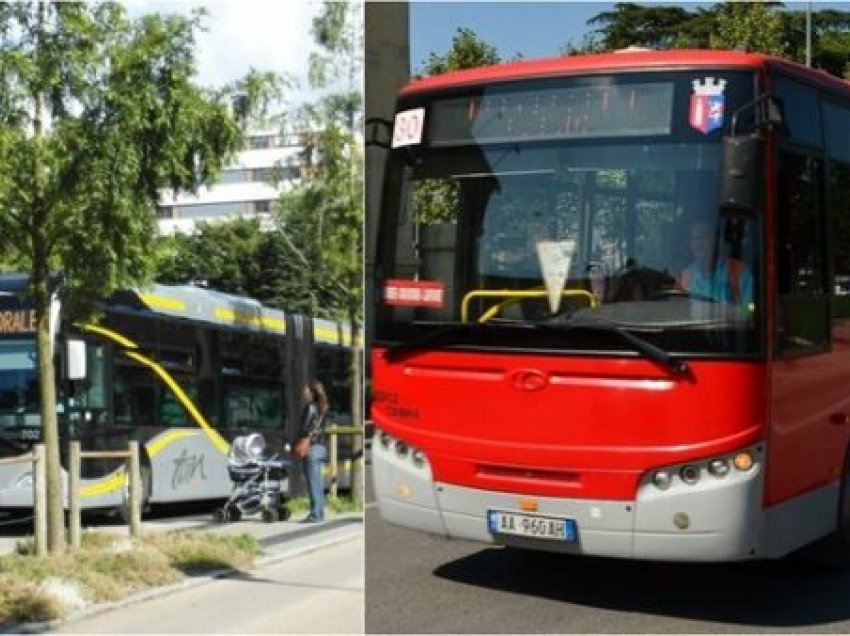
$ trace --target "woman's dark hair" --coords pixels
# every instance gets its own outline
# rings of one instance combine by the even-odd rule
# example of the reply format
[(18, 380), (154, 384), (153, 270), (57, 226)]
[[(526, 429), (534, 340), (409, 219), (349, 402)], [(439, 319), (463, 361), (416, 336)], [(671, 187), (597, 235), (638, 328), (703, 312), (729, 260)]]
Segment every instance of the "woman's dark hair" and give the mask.
[(319, 380), (313, 379), (308, 382), (307, 386), (311, 394), (313, 400), (316, 404), (320, 413), (325, 414), (329, 408), (329, 402), (323, 385)]

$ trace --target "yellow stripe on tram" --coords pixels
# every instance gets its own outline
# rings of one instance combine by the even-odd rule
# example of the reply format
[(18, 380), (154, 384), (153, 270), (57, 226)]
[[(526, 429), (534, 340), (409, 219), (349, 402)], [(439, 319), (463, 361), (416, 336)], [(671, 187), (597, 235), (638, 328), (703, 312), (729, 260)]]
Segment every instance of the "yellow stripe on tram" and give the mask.
[(238, 312), (230, 309), (220, 308), (214, 309), (214, 315), (217, 319), (239, 325), (243, 325), (255, 327), (262, 327), (278, 331), (285, 333), (285, 321), (283, 320), (266, 316), (258, 316), (246, 313)]
[(140, 298), (151, 308), (163, 309), (175, 311), (186, 311), (186, 304), (183, 300), (161, 296), (153, 294), (140, 294)]
[(123, 467), (117, 470), (102, 481), (81, 488), (79, 493), (81, 497), (91, 497), (106, 494), (115, 490), (123, 488), (126, 482), (126, 473)]
[(110, 339), (124, 347), (130, 349), (138, 349), (138, 345), (134, 342), (119, 333), (103, 327), (89, 324), (86, 324), (81, 327), (86, 331), (87, 331), (99, 334)]
[(198, 435), (198, 431), (188, 430), (175, 430), (168, 431), (158, 436), (151, 442), (146, 444), (145, 448), (149, 457), (152, 458), (166, 447), (177, 440)]
[(209, 425), (190, 399), (167, 371), (154, 361), (134, 351), (124, 351), (125, 355), (150, 368), (162, 379), (189, 413), (213, 445), (223, 454), (227, 454), (230, 447), (227, 441), (214, 429)]

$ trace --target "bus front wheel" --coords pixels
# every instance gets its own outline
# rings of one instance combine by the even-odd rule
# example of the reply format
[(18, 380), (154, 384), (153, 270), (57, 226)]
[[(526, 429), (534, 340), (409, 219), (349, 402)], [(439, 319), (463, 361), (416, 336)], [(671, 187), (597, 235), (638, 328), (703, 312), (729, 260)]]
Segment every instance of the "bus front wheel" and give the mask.
[(820, 569), (841, 572), (850, 570), (850, 451), (845, 458), (842, 480), (840, 485), (837, 509), (836, 528), (832, 533), (808, 546), (803, 551), (805, 560)]

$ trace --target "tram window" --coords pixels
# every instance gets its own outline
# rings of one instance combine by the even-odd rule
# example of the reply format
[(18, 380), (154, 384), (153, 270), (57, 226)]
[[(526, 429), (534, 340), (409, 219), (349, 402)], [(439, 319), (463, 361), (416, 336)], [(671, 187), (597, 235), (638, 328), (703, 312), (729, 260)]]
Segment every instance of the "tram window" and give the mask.
[(225, 395), (226, 423), (230, 427), (264, 430), (283, 430), (285, 417), (284, 413), (281, 388), (261, 387), (245, 385), (235, 385), (227, 387)]
[(104, 347), (100, 345), (93, 345), (89, 344), (87, 347), (87, 375), (85, 389), (85, 405), (90, 408), (105, 408), (104, 391)]
[(324, 384), (329, 402), (329, 410), (333, 418), (343, 423), (347, 417), (350, 418), (351, 403), (350, 382), (351, 354), (349, 350), (336, 347), (317, 346), (316, 351), (317, 377)]
[(143, 369), (126, 365), (116, 365), (116, 373), (114, 383), (114, 398), (115, 420), (116, 424), (134, 426), (151, 426), (155, 423), (154, 410), (156, 401), (155, 388), (148, 372)]

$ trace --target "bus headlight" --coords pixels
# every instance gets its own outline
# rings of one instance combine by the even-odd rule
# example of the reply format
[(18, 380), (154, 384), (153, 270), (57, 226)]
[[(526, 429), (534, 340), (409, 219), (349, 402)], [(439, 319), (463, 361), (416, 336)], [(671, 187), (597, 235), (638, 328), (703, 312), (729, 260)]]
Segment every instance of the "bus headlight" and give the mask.
[(417, 468), (422, 468), (425, 464), (426, 459), (425, 458), (425, 454), (421, 450), (416, 449), (412, 453), (411, 457), (414, 464)]
[(723, 477), (728, 474), (730, 467), (728, 460), (724, 459), (712, 459), (708, 465), (708, 470), (710, 474), (716, 477)]
[(392, 440), (391, 436), (384, 432), (380, 432), (380, 441), (381, 447), (388, 450), (391, 446)]
[(395, 452), (398, 457), (403, 458), (407, 456), (409, 448), (403, 441), (397, 440), (395, 444)]
[(682, 467), (680, 471), (680, 479), (687, 484), (692, 485), (698, 483), (700, 476), (700, 470), (699, 466), (689, 464)]
[(652, 482), (657, 488), (661, 490), (665, 490), (669, 488), (672, 482), (671, 474), (668, 471), (662, 470), (655, 473), (652, 478)]

